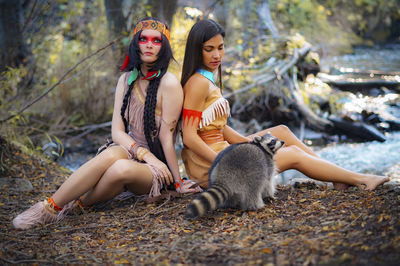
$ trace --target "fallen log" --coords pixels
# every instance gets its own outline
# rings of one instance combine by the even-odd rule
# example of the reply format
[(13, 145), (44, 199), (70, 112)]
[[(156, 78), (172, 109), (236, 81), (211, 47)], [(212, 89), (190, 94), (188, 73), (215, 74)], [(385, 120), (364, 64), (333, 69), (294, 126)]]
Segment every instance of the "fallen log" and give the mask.
[[(225, 99), (247, 91), (255, 87), (261, 87), (266, 88), (268, 83), (274, 80), (278, 80), (284, 82), (289, 89), (289, 94), (284, 102), (288, 102), (291, 106), (290, 109), (299, 114), (301, 118), (306, 122), (306, 124), (317, 130), (327, 130), (325, 129), (333, 124), (329, 121), (316, 115), (304, 102), (299, 90), (297, 80), (297, 74), (295, 65), (311, 51), (311, 45), (307, 43), (299, 49), (295, 49), (292, 56), (289, 61), (278, 61), (275, 68), (274, 68), (265, 74), (256, 76), (253, 78), (254, 82), (240, 89), (233, 92), (224, 94)], [(254, 104), (248, 101), (245, 105), (236, 104), (238, 103), (233, 104), (232, 113), (239, 113), (245, 110), (247, 106)], [(254, 100), (254, 96), (249, 98)], [(291, 71), (292, 76), (288, 75)], [(262, 102), (268, 102), (267, 98), (266, 100)]]
[(351, 68), (333, 68), (330, 70), (331, 74), (350, 74), (363, 75), (374, 76), (378, 75), (391, 76), (400, 76), (400, 72), (393, 71), (389, 71), (371, 70), (366, 70)]
[(380, 132), (372, 126), (361, 122), (354, 122), (345, 120), (341, 118), (328, 118), (333, 124), (332, 132), (339, 135), (345, 135), (353, 139), (365, 141), (372, 141), (376, 140), (382, 142), (386, 141), (385, 135)]
[(303, 58), (311, 49), (311, 44), (307, 44), (302, 47), (303, 48), (298, 49), (294, 49), (293, 55), (287, 64), (284, 65), (280, 68), (275, 68), (273, 72), (269, 72), (269, 73), (254, 77), (255, 82), (244, 87), (238, 90), (236, 90), (230, 93), (225, 93), (223, 97), (227, 99), (237, 94), (242, 93), (260, 85), (262, 85), (276, 79), (280, 80), (283, 74), (284, 74), (296, 64), (300, 58)]
[[(109, 127), (111, 126), (112, 122), (110, 121), (99, 124), (89, 125), (73, 130), (74, 131), (85, 131), (78, 135), (71, 138), (70, 137), (70, 141), (81, 138), (86, 135), (98, 129)], [(71, 131), (68, 132), (71, 133)]]
[(321, 130), (325, 130), (333, 124), (330, 121), (324, 118), (317, 116), (304, 102), (303, 98), (300, 94), (296, 77), (297, 77), (296, 71), (292, 71), (292, 81), (286, 74), (285, 78), (291, 92), (292, 97), (295, 101), (292, 107), (296, 109), (301, 114), (302, 118), (306, 121), (308, 125), (316, 129)]
[(368, 89), (384, 87), (395, 90), (400, 92), (400, 76), (390, 76), (370, 77), (365, 77), (355, 78), (354, 76), (346, 75), (331, 75), (324, 73), (320, 73), (316, 76), (323, 82), (343, 90), (353, 90)]

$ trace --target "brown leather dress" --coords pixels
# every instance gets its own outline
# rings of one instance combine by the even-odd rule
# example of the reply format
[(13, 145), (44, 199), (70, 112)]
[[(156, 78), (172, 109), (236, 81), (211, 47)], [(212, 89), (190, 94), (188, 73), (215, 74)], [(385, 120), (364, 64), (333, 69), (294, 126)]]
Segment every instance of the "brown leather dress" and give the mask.
[[(215, 88), (208, 96), (204, 104), (198, 130), (198, 134), (211, 149), (217, 153), (218, 153), (230, 145), (223, 137), (223, 129), (227, 122), (227, 119), (230, 114), (229, 102), (221, 95), (220, 89), (215, 87)], [(208, 187), (208, 172), (211, 164), (186, 147), (183, 148), (181, 156), (187, 173), (191, 179), (199, 183), (201, 187), (206, 188)], [(213, 86), (212, 82), (209, 86)]]

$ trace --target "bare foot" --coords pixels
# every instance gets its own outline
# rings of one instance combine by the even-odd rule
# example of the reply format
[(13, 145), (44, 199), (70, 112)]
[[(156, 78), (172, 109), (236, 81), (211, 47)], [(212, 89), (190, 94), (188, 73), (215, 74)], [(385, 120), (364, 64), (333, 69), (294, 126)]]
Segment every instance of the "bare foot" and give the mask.
[(338, 191), (346, 190), (348, 189), (350, 185), (343, 183), (336, 182), (332, 182), (333, 186), (335, 190), (340, 190)]
[(365, 190), (371, 191), (375, 189), (378, 186), (386, 182), (390, 181), (390, 177), (371, 175), (367, 175), (364, 181), (358, 183), (357, 185), (360, 189)]

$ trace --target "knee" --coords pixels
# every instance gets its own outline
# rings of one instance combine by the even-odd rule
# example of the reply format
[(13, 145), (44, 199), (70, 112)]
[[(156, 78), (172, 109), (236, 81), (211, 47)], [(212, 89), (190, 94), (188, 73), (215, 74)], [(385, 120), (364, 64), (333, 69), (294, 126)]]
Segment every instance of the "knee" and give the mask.
[(285, 141), (286, 145), (296, 144), (295, 143), (295, 141), (296, 137), (290, 129), (285, 125), (281, 125), (274, 127), (274, 130), (272, 131), (272, 135), (281, 140)]
[(278, 126), (277, 127), (279, 132), (281, 136), (287, 137), (288, 136), (293, 134), (291, 130), (285, 125), (280, 125)]
[(128, 160), (116, 160), (110, 167), (107, 171), (110, 182), (115, 183), (123, 184), (127, 183), (128, 180), (132, 181), (132, 168), (131, 170), (132, 165), (131, 164), (130, 165)]
[(119, 160), (119, 159), (123, 159), (127, 158), (127, 155), (124, 149), (118, 146), (112, 146), (114, 147), (110, 147), (103, 151), (100, 155), (104, 156), (106, 161), (112, 164)]

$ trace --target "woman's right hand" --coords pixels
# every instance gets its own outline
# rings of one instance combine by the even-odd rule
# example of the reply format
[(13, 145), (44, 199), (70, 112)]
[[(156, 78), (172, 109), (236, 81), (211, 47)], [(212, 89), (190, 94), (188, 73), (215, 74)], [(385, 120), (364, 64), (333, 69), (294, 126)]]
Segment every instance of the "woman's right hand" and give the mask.
[(179, 187), (176, 188), (176, 191), (183, 194), (186, 193), (194, 193), (203, 192), (202, 188), (194, 181), (190, 179), (187, 179), (182, 182), (179, 182)]
[(156, 156), (149, 152), (143, 156), (143, 160), (147, 163), (152, 166), (156, 173), (157, 178), (161, 180), (163, 184), (167, 185), (172, 184), (174, 180), (172, 175), (166, 164), (159, 160)]

